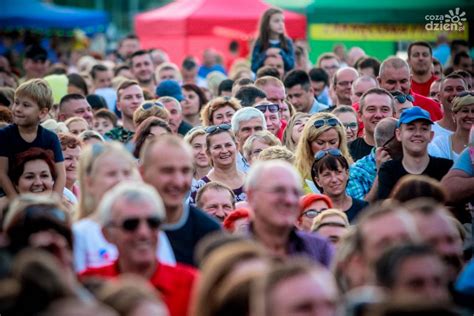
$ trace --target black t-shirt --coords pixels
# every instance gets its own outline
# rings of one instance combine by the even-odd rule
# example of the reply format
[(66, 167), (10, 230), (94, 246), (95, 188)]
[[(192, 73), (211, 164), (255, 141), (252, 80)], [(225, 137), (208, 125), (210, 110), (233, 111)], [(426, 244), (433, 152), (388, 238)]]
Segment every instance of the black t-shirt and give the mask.
[[(382, 164), (378, 173), (378, 190), (377, 199), (386, 199), (390, 194), (393, 188), (397, 184), (398, 180), (409, 173), (404, 168), (401, 160), (391, 160)], [(430, 159), (427, 167), (421, 174), (425, 175), (440, 181), (449, 170), (453, 164), (453, 160), (429, 156)]]
[(366, 201), (354, 198), (352, 198), (352, 203), (351, 207), (347, 210), (346, 209), (345, 213), (347, 216), (350, 223), (352, 224), (363, 209), (369, 205), (370, 204)]
[(11, 167), (16, 155), (29, 149), (35, 147), (53, 151), (54, 155), (54, 162), (60, 162), (64, 161), (60, 142), (58, 136), (53, 132), (38, 125), (37, 136), (31, 143), (26, 142), (21, 136), (17, 124), (12, 124), (0, 129), (0, 156), (9, 158), (9, 167)]
[(371, 154), (370, 153), (372, 149), (374, 147), (366, 143), (364, 139), (360, 137), (349, 143), (348, 144), (348, 148), (351, 155), (354, 161), (356, 161), (369, 154)]
[(163, 229), (169, 240), (173, 250), (177, 262), (195, 266), (194, 259), (194, 255), (195, 247), (202, 238), (211, 232), (221, 230), (221, 227), (219, 223), (199, 209), (189, 205), (189, 211), (186, 218), (183, 218), (184, 223), (179, 223), (172, 225), (164, 225)]

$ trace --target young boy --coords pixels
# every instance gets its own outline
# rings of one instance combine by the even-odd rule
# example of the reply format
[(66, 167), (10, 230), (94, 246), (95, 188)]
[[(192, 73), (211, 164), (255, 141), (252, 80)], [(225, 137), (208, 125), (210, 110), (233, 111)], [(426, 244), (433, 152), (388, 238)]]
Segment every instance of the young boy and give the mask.
[(66, 178), (64, 163), (60, 142), (56, 134), (40, 126), (40, 122), (46, 117), (53, 104), (52, 90), (44, 79), (32, 79), (20, 85), (15, 92), (15, 99), (12, 108), (14, 123), (4, 128), (0, 129), (0, 185), (10, 200), (18, 194), (8, 175), (9, 171), (15, 160), (16, 155), (30, 148), (35, 147), (52, 150), (54, 152), (55, 166), (57, 177), (53, 186), (54, 191), (62, 196)]

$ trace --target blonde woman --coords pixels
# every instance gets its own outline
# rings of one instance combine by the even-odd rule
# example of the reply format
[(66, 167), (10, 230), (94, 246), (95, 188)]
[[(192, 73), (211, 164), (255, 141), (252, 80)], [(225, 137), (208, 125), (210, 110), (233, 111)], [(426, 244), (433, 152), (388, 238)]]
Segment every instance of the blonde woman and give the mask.
[[(101, 266), (110, 263), (115, 260), (118, 254), (115, 246), (107, 242), (102, 234), (96, 210), (98, 205), (105, 193), (121, 181), (128, 180), (140, 181), (140, 178), (136, 162), (132, 155), (127, 151), (123, 145), (117, 142), (94, 144), (83, 149), (79, 162), (79, 173), (80, 193), (79, 207), (75, 215), (78, 221), (73, 224), (74, 242), (74, 260), (76, 272), (80, 272), (88, 268)], [(174, 264), (175, 260), (171, 248), (165, 234), (161, 232), (159, 238), (158, 256), (161, 261)]]
[(199, 180), (208, 174), (211, 168), (210, 162), (209, 158), (206, 153), (207, 149), (206, 140), (206, 130), (202, 127), (195, 127), (188, 132), (184, 137), (184, 141), (191, 145), (193, 153), (193, 163), (194, 167), (193, 180), (193, 186)]
[(288, 123), (283, 135), (283, 143), (290, 151), (295, 152), (299, 139), (300, 138), (306, 123), (311, 116), (310, 114), (301, 112), (297, 112), (296, 114), (292, 116)]
[(353, 162), (348, 150), (345, 130), (342, 124), (337, 117), (329, 113), (317, 113), (310, 118), (306, 123), (296, 149), (295, 158), (295, 166), (304, 180), (304, 189), (306, 193), (320, 193), (314, 184), (311, 177), (311, 167), (314, 161), (314, 155), (321, 150), (334, 149), (339, 149), (350, 165)]
[(257, 159), (260, 153), (265, 149), (274, 146), (281, 146), (281, 143), (279, 139), (269, 131), (259, 131), (248, 138), (245, 142), (243, 146), (243, 154), (246, 159), (250, 165)]

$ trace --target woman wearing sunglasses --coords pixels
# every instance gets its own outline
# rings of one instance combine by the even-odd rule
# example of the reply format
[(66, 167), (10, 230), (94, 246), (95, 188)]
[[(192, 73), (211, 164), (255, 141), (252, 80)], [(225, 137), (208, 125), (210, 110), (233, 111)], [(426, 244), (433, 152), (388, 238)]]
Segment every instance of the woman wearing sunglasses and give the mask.
[(450, 159), (456, 162), (463, 150), (468, 146), (470, 131), (474, 123), (474, 94), (464, 93), (463, 96), (458, 96), (453, 99), (452, 106), (453, 118), (456, 124), (456, 129), (454, 133), (448, 136), (448, 135), (441, 134), (435, 137), (432, 142), (428, 146), (428, 153), (433, 156)]
[[(115, 260), (118, 254), (116, 248), (104, 239), (98, 219), (97, 208), (105, 193), (122, 181), (129, 180), (139, 181), (140, 178), (136, 162), (132, 155), (119, 142), (107, 142), (93, 145), (85, 148), (82, 153), (79, 162), (80, 201), (75, 217), (79, 220), (73, 224), (74, 242), (74, 259), (76, 272), (80, 272), (90, 267), (95, 267), (107, 264)], [(162, 261), (173, 264), (175, 262), (171, 247), (164, 233), (160, 233), (159, 239), (158, 256)]]
[(223, 97), (218, 97), (213, 99), (202, 109), (201, 114), (201, 119), (203, 126), (211, 126), (223, 124), (230, 124), (232, 117), (236, 111), (240, 109), (241, 105), (239, 100), (235, 98)]
[(330, 198), (333, 203), (333, 207), (342, 211), (346, 214), (350, 222), (352, 223), (358, 215), (368, 204), (366, 201), (361, 200), (350, 197), (346, 192), (347, 183), (349, 178), (349, 163), (339, 150), (335, 149), (330, 149), (317, 152), (311, 170), (312, 178), (316, 186), (326, 195)]
[(301, 211), (300, 216), (297, 221), (296, 226), (301, 230), (310, 231), (313, 224), (314, 219), (320, 214), (324, 211), (328, 209), (333, 208), (333, 204), (331, 200), (328, 196), (321, 194), (310, 193), (303, 196), (300, 200), (300, 207)]
[(298, 143), (295, 156), (295, 166), (304, 180), (304, 189), (306, 193), (320, 193), (316, 186), (314, 186), (311, 176), (311, 167), (314, 160), (314, 155), (321, 150), (334, 149), (339, 149), (348, 162), (352, 164), (352, 159), (348, 150), (346, 136), (343, 125), (333, 114), (327, 113), (317, 113), (310, 118), (306, 123)]
[(246, 195), (243, 190), (245, 174), (237, 169), (236, 161), (237, 153), (237, 146), (234, 134), (231, 130), (231, 126), (227, 124), (206, 127), (206, 152), (211, 162), (212, 168), (208, 174), (201, 179), (192, 187), (191, 192), (190, 203), (194, 205), (197, 192), (204, 185), (212, 181), (217, 181), (223, 183), (233, 190), (235, 197), (235, 202), (246, 201)]

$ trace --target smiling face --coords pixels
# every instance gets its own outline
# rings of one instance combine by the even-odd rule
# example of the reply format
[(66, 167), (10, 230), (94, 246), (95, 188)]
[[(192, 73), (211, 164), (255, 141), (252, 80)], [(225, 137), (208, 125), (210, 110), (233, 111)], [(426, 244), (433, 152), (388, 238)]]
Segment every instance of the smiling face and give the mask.
[(391, 104), (392, 100), (391, 97), (385, 94), (379, 94), (371, 93), (366, 95), (364, 101), (364, 105), (361, 109), (361, 119), (364, 125), (364, 128), (367, 133), (373, 134), (376, 126), (383, 118), (390, 117), (394, 115), (393, 110)]
[(77, 179), (77, 171), (79, 160), (80, 155), (82, 150), (80, 146), (77, 146), (73, 148), (67, 148), (67, 149), (63, 151), (65, 170), (66, 168), (66, 182), (67, 186), (74, 184)]
[(341, 113), (337, 113), (336, 115), (343, 125), (345, 129), (346, 133), (347, 141), (348, 142), (355, 140), (357, 138), (358, 126), (357, 118), (355, 114), (351, 112), (345, 112)]
[(235, 142), (229, 133), (224, 132), (209, 136), (209, 148), (207, 148), (207, 153), (210, 159), (215, 167), (223, 167), (235, 164), (236, 154), (237, 149)]
[(409, 154), (412, 156), (424, 156), (427, 152), (427, 148), (429, 143), (433, 138), (434, 134), (431, 130), (431, 125), (429, 122), (422, 120), (418, 120), (407, 124), (401, 124), (400, 128), (396, 128), (396, 134), (397, 140), (401, 142), (404, 154)]
[(295, 144), (297, 144), (300, 138), (306, 123), (309, 119), (310, 116), (305, 116), (295, 120), (295, 122), (293, 126), (291, 137)]
[(122, 115), (130, 119), (133, 119), (133, 114), (140, 104), (144, 102), (144, 96), (142, 88), (138, 85), (132, 85), (124, 89), (120, 89), (118, 93), (119, 97), (117, 101), (117, 109), (121, 111)]
[(37, 103), (30, 98), (17, 96), (12, 106), (13, 122), (20, 126), (26, 126), (24, 127), (35, 125), (46, 116), (48, 112), (47, 108), (40, 109)]
[(340, 196), (341, 194), (345, 194), (345, 190), (347, 185), (349, 174), (348, 170), (344, 168), (338, 163), (337, 170), (331, 170), (327, 168), (323, 168), (323, 169), (319, 171), (318, 176), (315, 180), (320, 188), (321, 186), (323, 193), (331, 197)]
[(102, 117), (95, 117), (93, 123), (93, 129), (102, 135), (103, 135), (109, 131), (114, 128), (112, 121), (106, 118)]
[(231, 122), (232, 117), (236, 111), (231, 106), (227, 105), (218, 109), (212, 113), (211, 124), (212, 125), (230, 124)]
[(85, 131), (88, 130), (88, 126), (87, 122), (81, 121), (78, 120), (78, 121), (71, 122), (68, 126), (69, 132), (70, 132), (76, 136)]
[(335, 128), (331, 128), (326, 131), (320, 134), (315, 140), (311, 142), (311, 150), (313, 155), (318, 152), (322, 150), (333, 149), (339, 149), (340, 141), (339, 135), (336, 130)]
[(18, 193), (51, 193), (53, 187), (54, 181), (52, 177), (51, 172), (48, 165), (45, 161), (40, 159), (37, 159), (26, 162), (24, 166), (24, 170), (18, 181), (17, 187)]
[(233, 199), (229, 191), (222, 189), (212, 189), (210, 188), (201, 195), (199, 203), (202, 207), (199, 207), (210, 215), (216, 218), (220, 221), (224, 221), (225, 217), (234, 209), (233, 204)]
[(209, 159), (206, 153), (206, 135), (200, 135), (195, 137), (194, 137), (191, 143), (191, 144), (193, 151), (194, 163), (197, 167), (204, 168), (210, 167), (209, 166)]
[(447, 78), (442, 82), (441, 87), (439, 93), (439, 99), (442, 105), (445, 112), (451, 112), (452, 108), (452, 102), (455, 97), (460, 93), (466, 91), (466, 84), (463, 79), (457, 78)]
[(462, 107), (457, 113), (454, 113), (454, 117), (456, 122), (456, 125), (458, 129), (462, 129), (467, 131), (471, 131), (470, 130), (474, 124), (474, 104), (470, 104), (472, 105), (467, 105)]

